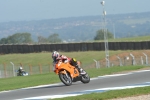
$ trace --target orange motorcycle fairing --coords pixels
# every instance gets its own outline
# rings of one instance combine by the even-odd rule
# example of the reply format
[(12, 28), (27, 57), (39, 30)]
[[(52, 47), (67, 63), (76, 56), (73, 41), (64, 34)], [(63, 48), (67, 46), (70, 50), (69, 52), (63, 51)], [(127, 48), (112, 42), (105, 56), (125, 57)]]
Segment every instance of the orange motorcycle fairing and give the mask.
[(66, 71), (70, 73), (70, 75), (72, 78), (72, 79), (78, 76), (79, 76), (79, 72), (78, 71), (74, 66), (70, 65), (70, 63), (63, 63), (61, 60), (59, 61), (58, 62), (55, 67), (56, 67), (55, 73), (57, 74), (61, 73), (66, 74)]

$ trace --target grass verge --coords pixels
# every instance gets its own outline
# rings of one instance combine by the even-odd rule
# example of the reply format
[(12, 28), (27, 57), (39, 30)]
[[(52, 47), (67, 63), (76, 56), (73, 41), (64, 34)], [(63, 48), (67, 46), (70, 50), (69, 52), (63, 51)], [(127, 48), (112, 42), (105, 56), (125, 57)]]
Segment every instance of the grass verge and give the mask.
[(118, 98), (123, 98), (131, 96), (137, 96), (141, 95), (150, 94), (150, 86), (146, 87), (143, 87), (128, 89), (117, 90), (109, 91), (101, 93), (95, 93), (80, 95), (81, 96), (70, 97), (55, 99), (53, 100), (106, 100)]

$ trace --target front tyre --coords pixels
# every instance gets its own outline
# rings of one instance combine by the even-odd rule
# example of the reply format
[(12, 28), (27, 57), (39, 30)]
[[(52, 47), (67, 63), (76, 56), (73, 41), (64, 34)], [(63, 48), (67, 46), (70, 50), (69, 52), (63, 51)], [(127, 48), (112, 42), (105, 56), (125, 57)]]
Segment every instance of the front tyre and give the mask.
[(60, 72), (59, 75), (60, 80), (67, 86), (70, 86), (72, 83), (72, 79), (70, 75), (71, 74), (66, 73), (66, 74)]
[(90, 81), (90, 77), (86, 72), (86, 74), (81, 76), (81, 82), (84, 83), (89, 83)]

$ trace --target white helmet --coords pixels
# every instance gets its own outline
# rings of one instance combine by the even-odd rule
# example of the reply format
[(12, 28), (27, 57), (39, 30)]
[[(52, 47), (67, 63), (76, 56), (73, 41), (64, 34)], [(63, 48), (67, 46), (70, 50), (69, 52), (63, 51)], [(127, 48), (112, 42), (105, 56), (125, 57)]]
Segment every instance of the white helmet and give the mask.
[(59, 55), (60, 54), (56, 51), (55, 50), (52, 54), (52, 55), (53, 60), (57, 60), (56, 59)]
[(18, 68), (22, 70), (24, 68), (20, 67)]

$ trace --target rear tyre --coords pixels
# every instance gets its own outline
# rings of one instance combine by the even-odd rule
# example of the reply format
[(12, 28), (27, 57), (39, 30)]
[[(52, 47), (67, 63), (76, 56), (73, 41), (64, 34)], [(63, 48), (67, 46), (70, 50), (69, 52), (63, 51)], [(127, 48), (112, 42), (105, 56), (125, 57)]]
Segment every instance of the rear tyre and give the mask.
[(67, 73), (67, 75), (60, 72), (59, 75), (60, 80), (67, 86), (70, 86), (72, 83), (72, 79), (70, 75), (70, 74)]
[(18, 74), (17, 72), (17, 76), (20, 76), (19, 72)]
[(84, 83), (89, 83), (90, 81), (90, 76), (87, 74), (83, 75), (81, 77), (81, 82)]

